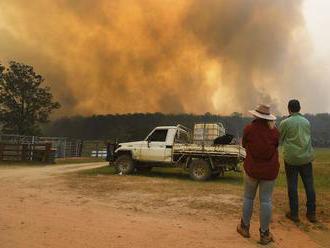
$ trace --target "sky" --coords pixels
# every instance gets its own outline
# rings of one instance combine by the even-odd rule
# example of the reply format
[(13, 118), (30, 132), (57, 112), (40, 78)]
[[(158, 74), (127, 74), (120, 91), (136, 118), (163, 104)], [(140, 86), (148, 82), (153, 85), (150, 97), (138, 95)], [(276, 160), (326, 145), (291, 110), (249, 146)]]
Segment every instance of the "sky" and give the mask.
[(12, 60), (32, 65), (45, 79), (45, 84), (50, 86), (55, 97), (63, 105), (55, 116), (125, 113), (131, 112), (200, 113), (230, 114), (237, 111), (246, 114), (259, 103), (270, 104), (275, 114), (286, 114), (286, 104), (289, 99), (296, 98), (301, 101), (304, 113), (330, 112), (330, 33), (326, 30), (329, 23), (330, 1), (326, 0), (179, 0), (118, 0), (114, 1), (102, 0), (91, 1), (87, 0), (74, 1), (62, 0), (30, 0), (28, 9), (23, 0), (0, 0), (0, 63), (5, 64)]
[[(330, 97), (330, 34), (327, 30), (330, 23), (330, 17), (329, 13), (330, 9), (330, 1), (326, 0), (305, 0), (303, 6), (303, 13), (306, 27), (307, 31), (312, 43), (313, 56), (316, 64), (326, 72), (327, 77), (324, 83), (325, 85), (325, 89), (329, 94)], [(329, 101), (323, 112), (330, 112), (330, 106)]]
[(313, 44), (313, 48), (315, 52), (315, 56), (320, 59), (324, 59), (329, 66), (330, 58), (330, 32), (327, 30), (330, 23), (330, 17), (329, 13), (330, 9), (330, 1), (326, 0), (305, 0), (305, 2), (303, 5), (303, 11), (306, 23), (306, 27), (311, 38)]

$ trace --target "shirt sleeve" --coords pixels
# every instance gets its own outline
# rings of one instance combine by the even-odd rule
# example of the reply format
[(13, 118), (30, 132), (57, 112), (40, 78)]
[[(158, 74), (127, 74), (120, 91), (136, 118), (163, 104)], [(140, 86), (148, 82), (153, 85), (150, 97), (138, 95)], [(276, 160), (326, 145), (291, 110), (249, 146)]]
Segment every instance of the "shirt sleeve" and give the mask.
[(285, 138), (287, 130), (285, 121), (281, 121), (279, 128), (280, 136), (280, 144), (282, 144)]
[(311, 125), (309, 121), (307, 120), (308, 126), (308, 130), (310, 137), (311, 135)]

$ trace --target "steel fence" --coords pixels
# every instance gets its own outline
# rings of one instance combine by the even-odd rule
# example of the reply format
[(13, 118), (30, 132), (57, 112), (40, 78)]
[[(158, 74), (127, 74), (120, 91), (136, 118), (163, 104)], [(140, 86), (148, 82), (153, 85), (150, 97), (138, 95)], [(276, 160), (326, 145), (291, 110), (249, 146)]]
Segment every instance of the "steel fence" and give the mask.
[(79, 157), (81, 156), (82, 146), (82, 141), (80, 140), (76, 140), (64, 137), (51, 137), (29, 136), (17, 135), (5, 134), (0, 134), (0, 142), (4, 142), (12, 144), (30, 144), (28, 145), (41, 144), (50, 143), (52, 147), (52, 149), (55, 149), (55, 157), (57, 158), (74, 157)]

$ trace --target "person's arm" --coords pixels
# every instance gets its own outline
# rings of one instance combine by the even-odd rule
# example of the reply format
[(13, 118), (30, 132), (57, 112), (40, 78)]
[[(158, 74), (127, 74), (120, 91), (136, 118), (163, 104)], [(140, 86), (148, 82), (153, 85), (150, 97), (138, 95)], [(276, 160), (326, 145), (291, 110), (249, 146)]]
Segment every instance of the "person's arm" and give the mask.
[(279, 145), (280, 134), (277, 128), (277, 127), (274, 128), (275, 134), (275, 146), (278, 147)]
[(280, 136), (280, 144), (282, 144), (286, 136), (286, 134), (287, 130), (285, 121), (282, 121), (280, 124), (279, 128)]

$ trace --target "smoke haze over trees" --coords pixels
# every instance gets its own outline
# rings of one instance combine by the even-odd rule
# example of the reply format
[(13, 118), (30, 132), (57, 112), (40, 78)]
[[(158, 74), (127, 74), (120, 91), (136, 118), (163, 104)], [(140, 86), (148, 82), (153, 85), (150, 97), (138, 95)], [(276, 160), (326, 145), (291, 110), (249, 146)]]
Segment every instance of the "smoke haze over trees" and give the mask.
[[(251, 121), (251, 118), (245, 117), (238, 113), (235, 113), (229, 116), (221, 116), (209, 114), (200, 115), (186, 114), (176, 114), (178, 115), (157, 113), (150, 114), (137, 113), (135, 114), (113, 115), (96, 115), (88, 117), (77, 116), (73, 117), (62, 118), (55, 121), (46, 126), (44, 130), (45, 134), (51, 136), (63, 136), (80, 139), (91, 140), (97, 139), (100, 140), (109, 140), (114, 141), (117, 139), (122, 142), (139, 140), (144, 139), (151, 130), (157, 126), (162, 125), (173, 125), (182, 124), (188, 127), (192, 128), (194, 123), (213, 122), (222, 122), (228, 132), (238, 137), (242, 136), (242, 131), (244, 126)], [(306, 117), (310, 120), (312, 127), (312, 136), (314, 145), (324, 147), (330, 147), (330, 114), (319, 114), (313, 115), (307, 114)]]
[(63, 104), (58, 116), (140, 112), (187, 113), (198, 114), (208, 112), (226, 114), (238, 111), (243, 113), (261, 103), (271, 103), (276, 111), (285, 114), (287, 101), (292, 97), (300, 100), (306, 112), (316, 113), (329, 111), (328, 91), (329, 71), (312, 60), (312, 48), (305, 27), (302, 10), (303, 0), (286, 1), (244, 0), (118, 0), (114, 1), (102, 0), (59, 1), (47, 0), (32, 0), (26, 7), (26, 0), (0, 1), (0, 58), (3, 63), (14, 59), (33, 65), (50, 83), (55, 97)]

